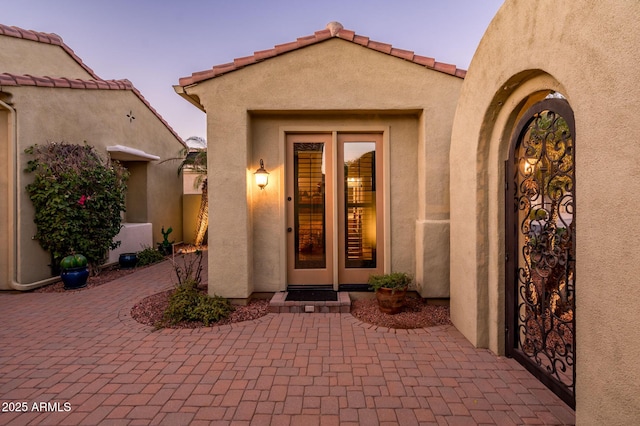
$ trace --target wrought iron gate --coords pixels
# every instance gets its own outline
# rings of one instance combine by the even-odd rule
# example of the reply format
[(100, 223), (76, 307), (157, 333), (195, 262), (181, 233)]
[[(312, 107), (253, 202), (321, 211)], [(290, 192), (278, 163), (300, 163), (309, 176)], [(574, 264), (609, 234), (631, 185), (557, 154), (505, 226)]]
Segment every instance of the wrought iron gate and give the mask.
[(576, 278), (575, 263), (576, 232), (575, 217), (575, 128), (572, 110), (564, 99), (547, 99), (530, 107), (521, 120), (511, 142), (510, 157), (506, 165), (505, 235), (506, 243), (506, 351), (573, 408), (575, 408), (575, 287)]

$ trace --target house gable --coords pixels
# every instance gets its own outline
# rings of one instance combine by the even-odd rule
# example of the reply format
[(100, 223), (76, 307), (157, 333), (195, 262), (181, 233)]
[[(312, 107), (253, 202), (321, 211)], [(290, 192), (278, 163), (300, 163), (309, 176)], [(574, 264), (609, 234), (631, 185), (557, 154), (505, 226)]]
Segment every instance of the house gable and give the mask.
[(252, 67), (247, 67), (214, 79), (210, 79), (188, 89), (189, 93), (195, 93), (209, 112), (213, 107), (238, 108), (250, 111), (301, 111), (328, 110), (332, 111), (421, 110), (430, 102), (429, 98), (440, 97), (433, 93), (449, 91), (454, 99), (463, 80), (451, 75), (432, 71), (408, 62), (370, 50), (336, 38), (279, 56)]
[(61, 37), (55, 34), (51, 34), (22, 29), (17, 27), (11, 27), (0, 24), (0, 71), (20, 75), (24, 74), (55, 77), (64, 77), (76, 79), (100, 79), (64, 42)]
[(134, 93), (142, 102), (158, 119), (172, 134), (178, 141), (184, 145), (184, 143), (180, 137), (173, 129), (134, 86), (129, 80), (105, 80), (99, 79), (91, 80), (75, 79), (63, 77), (59, 78), (45, 77), (37, 77), (30, 75), (17, 75), (8, 73), (4, 73), (0, 75), (0, 93), (5, 92), (7, 87), (15, 87), (24, 86), (74, 89), (93, 90), (128, 90)]
[(230, 63), (218, 65), (209, 70), (194, 73), (188, 77), (181, 78), (178, 85), (174, 87), (177, 93), (184, 97), (190, 102), (200, 107), (200, 100), (194, 91), (188, 89), (208, 80), (214, 79), (230, 73), (249, 68), (254, 64), (271, 62), (276, 58), (286, 57), (293, 52), (297, 53), (311, 49), (327, 43), (332, 43), (332, 47), (338, 45), (331, 40), (340, 40), (352, 45), (365, 48), (370, 52), (380, 53), (395, 59), (400, 59), (404, 62), (415, 64), (427, 69), (437, 71), (446, 75), (464, 78), (466, 71), (459, 69), (454, 65), (438, 62), (433, 58), (417, 55), (411, 51), (395, 48), (392, 45), (370, 40), (367, 36), (358, 35), (352, 31), (343, 29), (341, 24), (332, 21), (324, 30), (316, 32), (312, 35), (298, 38), (295, 42), (278, 45), (271, 49), (255, 52), (250, 56), (239, 58)]

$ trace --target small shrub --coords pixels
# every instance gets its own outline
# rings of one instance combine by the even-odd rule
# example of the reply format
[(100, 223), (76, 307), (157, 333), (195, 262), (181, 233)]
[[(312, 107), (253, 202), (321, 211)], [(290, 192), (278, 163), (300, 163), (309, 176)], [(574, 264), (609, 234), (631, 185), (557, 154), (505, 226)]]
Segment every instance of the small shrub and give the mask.
[(211, 297), (198, 291), (198, 283), (192, 279), (187, 279), (179, 285), (177, 287), (170, 297), (168, 306), (164, 314), (164, 323), (174, 325), (184, 321), (201, 321), (206, 327), (227, 317), (233, 310), (232, 305), (225, 299), (219, 296)]
[(163, 320), (159, 327), (166, 325), (175, 325), (181, 322), (188, 321), (192, 322), (199, 321), (207, 326), (228, 317), (233, 310), (233, 306), (228, 300), (218, 296), (211, 297), (199, 290), (202, 280), (201, 276), (202, 270), (202, 251), (197, 251), (193, 254), (182, 255), (182, 265), (172, 259), (175, 274), (178, 282), (170, 297), (168, 306), (164, 313)]
[(371, 287), (371, 289), (376, 290), (380, 288), (386, 288), (394, 290), (398, 290), (405, 289), (411, 284), (413, 280), (412, 276), (406, 273), (402, 272), (393, 272), (395, 273), (377, 275), (373, 274), (369, 276), (368, 283)]
[(150, 247), (148, 247), (137, 253), (138, 262), (136, 266), (144, 266), (152, 264), (164, 260), (164, 256), (159, 251), (154, 249)]
[(193, 321), (202, 321), (206, 327), (227, 317), (233, 311), (233, 307), (228, 300), (219, 296), (211, 297), (205, 294), (200, 293), (200, 297), (199, 302), (193, 311), (194, 317)]

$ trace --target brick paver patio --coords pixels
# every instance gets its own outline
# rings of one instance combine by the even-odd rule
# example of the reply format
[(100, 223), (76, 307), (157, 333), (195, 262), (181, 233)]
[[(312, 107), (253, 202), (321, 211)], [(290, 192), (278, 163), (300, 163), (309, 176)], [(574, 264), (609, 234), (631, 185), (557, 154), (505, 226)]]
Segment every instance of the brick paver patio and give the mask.
[[(154, 330), (129, 318), (130, 309), (138, 300), (171, 286), (171, 264), (165, 262), (99, 287), (75, 292), (18, 294), (0, 293), (0, 403), (0, 424), (204, 425), (209, 424), (283, 425), (470, 424), (573, 424), (575, 413), (514, 361), (496, 356), (487, 350), (475, 349), (453, 326), (411, 330), (388, 330), (362, 323), (347, 313), (271, 314), (256, 321), (194, 330)], [(16, 412), (16, 402), (19, 406), (28, 412)]]

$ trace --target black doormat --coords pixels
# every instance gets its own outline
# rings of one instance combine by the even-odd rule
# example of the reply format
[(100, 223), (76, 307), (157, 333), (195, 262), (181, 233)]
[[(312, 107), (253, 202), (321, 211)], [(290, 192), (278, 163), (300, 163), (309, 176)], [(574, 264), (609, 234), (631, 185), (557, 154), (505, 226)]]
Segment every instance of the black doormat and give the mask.
[(337, 301), (337, 292), (332, 290), (289, 290), (286, 297), (285, 301)]

